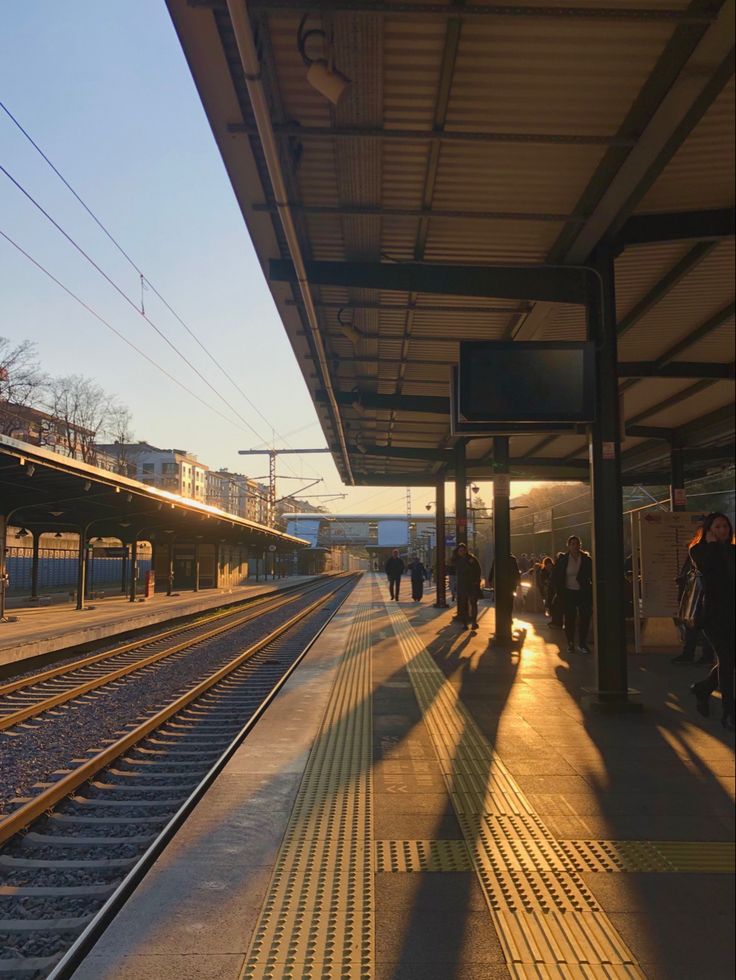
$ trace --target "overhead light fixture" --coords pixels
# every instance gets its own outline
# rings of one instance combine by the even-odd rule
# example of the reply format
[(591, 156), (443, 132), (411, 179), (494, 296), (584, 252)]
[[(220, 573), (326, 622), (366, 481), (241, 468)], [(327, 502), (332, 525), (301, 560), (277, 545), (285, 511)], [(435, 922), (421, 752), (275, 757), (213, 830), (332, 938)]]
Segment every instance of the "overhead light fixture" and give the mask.
[(62, 538), (63, 536), (61, 532), (57, 531), (54, 535), (55, 538)]
[[(310, 13), (305, 13), (300, 23), (297, 34), (297, 45), (303, 61), (308, 68), (306, 76), (307, 82), (318, 92), (330, 101), (336, 106), (350, 83), (350, 79), (336, 68), (334, 62), (334, 41), (332, 37), (328, 37), (325, 31), (319, 28), (305, 30), (306, 22)], [(318, 37), (323, 40), (323, 47), (326, 57), (312, 58), (306, 53), (306, 45), (309, 40)]]
[(90, 480), (85, 481), (83, 485), (83, 489), (86, 493), (90, 490), (92, 485)]
[(132, 500), (133, 499), (132, 494), (128, 493), (125, 498), (127, 503), (130, 503)]
[(476, 485), (472, 485), (471, 488), (472, 493), (477, 495), (479, 492), (479, 487)]
[(61, 516), (64, 512), (60, 510), (53, 510), (49, 512), (52, 516), (57, 517)]
[(347, 339), (356, 347), (363, 338), (361, 334), (357, 329), (352, 321), (347, 321), (343, 319), (344, 308), (340, 308), (337, 312), (336, 317), (340, 330)]
[(36, 468), (34, 463), (28, 463), (25, 469), (26, 476), (33, 477)]
[(28, 536), (29, 535), (29, 531), (23, 527), (17, 532), (16, 537), (19, 538), (23, 538)]

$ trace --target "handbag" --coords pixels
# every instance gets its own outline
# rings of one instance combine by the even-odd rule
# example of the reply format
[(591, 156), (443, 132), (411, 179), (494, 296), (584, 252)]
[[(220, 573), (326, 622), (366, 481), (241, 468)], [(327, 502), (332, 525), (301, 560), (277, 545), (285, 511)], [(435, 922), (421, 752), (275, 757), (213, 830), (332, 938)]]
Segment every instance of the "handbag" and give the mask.
[(680, 600), (678, 612), (678, 618), (685, 628), (690, 630), (701, 628), (704, 620), (705, 606), (705, 588), (702, 574), (696, 569), (692, 568), (687, 574), (684, 588)]

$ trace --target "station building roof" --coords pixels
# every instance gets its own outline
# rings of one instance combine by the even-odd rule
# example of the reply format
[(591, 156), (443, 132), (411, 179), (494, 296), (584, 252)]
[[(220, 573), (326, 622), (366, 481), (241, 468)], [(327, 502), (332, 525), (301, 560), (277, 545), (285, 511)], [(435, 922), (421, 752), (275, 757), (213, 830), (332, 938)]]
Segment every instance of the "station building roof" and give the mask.
[[(573, 303), (520, 296), (484, 283), (484, 272), (506, 266), (540, 266), (553, 284), (555, 267), (584, 265), (601, 244), (614, 251), (625, 482), (667, 482), (670, 445), (686, 446), (685, 471), (692, 476), (733, 456), (734, 416), (734, 0), (530, 0), (518, 5), (472, 2), (361, 2), (357, 0), (166, 0), (255, 247), (340, 472), (347, 484), (429, 484), (452, 463), (447, 376), (462, 339), (577, 340), (585, 337), (584, 308)], [(588, 469), (585, 433), (512, 437), (511, 475), (525, 479), (585, 479)], [(351, 82), (335, 106), (311, 86), (297, 40), (304, 15), (305, 45), (306, 60), (328, 57)], [(474, 439), (467, 445), (469, 479), (487, 475), (491, 440)]]
[(130, 540), (139, 529), (141, 539), (172, 531), (183, 537), (200, 537), (250, 546), (275, 546), (280, 552), (309, 545), (305, 540), (262, 525), (195, 500), (189, 499), (33, 445), (0, 434), (0, 516), (9, 524), (44, 531), (78, 531), (81, 526), (88, 526), (89, 536), (115, 536)]

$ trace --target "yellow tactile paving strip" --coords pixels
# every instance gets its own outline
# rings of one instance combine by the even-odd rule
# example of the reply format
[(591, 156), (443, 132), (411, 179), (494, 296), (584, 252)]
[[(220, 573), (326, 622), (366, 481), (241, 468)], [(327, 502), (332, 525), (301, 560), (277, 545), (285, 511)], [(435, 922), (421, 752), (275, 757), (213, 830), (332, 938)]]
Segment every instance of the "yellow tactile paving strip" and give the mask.
[(574, 855), (567, 854), (540, 820), (508, 770), (500, 760), (400, 609), (385, 603), (451, 797), (474, 869), (480, 880), (512, 976), (520, 978), (577, 977), (640, 978), (644, 976), (632, 954), (577, 872)]
[(371, 979), (374, 973), (373, 848), (371, 836), (372, 763), (371, 674), (371, 605), (358, 605), (321, 728), (313, 746), (241, 976), (242, 980), (281, 978), (329, 980), (340, 977)]

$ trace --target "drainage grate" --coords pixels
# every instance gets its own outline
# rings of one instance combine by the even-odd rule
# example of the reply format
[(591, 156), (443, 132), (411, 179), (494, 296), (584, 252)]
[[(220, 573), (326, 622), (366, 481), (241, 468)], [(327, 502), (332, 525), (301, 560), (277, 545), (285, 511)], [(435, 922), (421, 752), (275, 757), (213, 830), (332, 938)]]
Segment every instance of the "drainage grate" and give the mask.
[(246, 978), (370, 978), (373, 974), (373, 860), (371, 834), (371, 745), (370, 606), (358, 605), (319, 734), (313, 746), (241, 977)]
[(438, 758), (476, 872), (481, 883), (510, 970), (513, 977), (643, 977), (632, 954), (577, 873), (588, 868), (573, 846), (566, 849), (554, 838), (536, 814), (515, 780), (500, 760), (400, 609), (385, 603), (411, 681)]
[(375, 852), (375, 871), (380, 872), (410, 873), (417, 872), (456, 872), (473, 870), (473, 865), (464, 840), (386, 840), (376, 841)]

